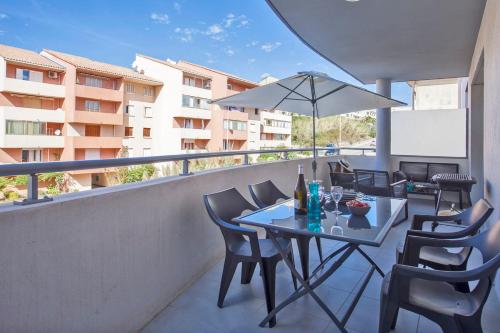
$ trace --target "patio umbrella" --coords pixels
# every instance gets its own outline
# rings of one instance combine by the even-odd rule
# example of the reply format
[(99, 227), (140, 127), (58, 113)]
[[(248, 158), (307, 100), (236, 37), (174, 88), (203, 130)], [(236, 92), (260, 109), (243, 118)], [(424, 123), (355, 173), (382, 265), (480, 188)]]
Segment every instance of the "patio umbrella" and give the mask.
[(316, 117), (323, 117), (370, 109), (402, 106), (406, 104), (359, 87), (334, 79), (323, 73), (313, 72), (300, 72), (295, 75), (266, 85), (247, 90), (231, 96), (214, 100), (211, 102), (222, 106), (247, 107), (272, 110), (277, 109), (313, 117), (313, 160), (312, 164), (313, 174), (313, 179), (316, 180), (316, 172), (317, 166), (316, 159), (317, 155), (316, 144)]

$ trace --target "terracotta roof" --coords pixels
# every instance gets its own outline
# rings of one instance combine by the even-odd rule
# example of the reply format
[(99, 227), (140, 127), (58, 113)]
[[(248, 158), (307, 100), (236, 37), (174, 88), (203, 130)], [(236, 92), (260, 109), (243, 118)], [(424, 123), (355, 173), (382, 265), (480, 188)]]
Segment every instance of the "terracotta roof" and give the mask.
[(161, 86), (162, 82), (142, 74), (136, 72), (129, 68), (105, 63), (92, 60), (84, 57), (73, 55), (51, 50), (43, 50), (46, 52), (76, 67), (77, 69), (94, 73), (98, 73), (110, 75), (147, 83)]
[(259, 84), (255, 82), (239, 77), (229, 73), (214, 69), (201, 65), (182, 60), (181, 60), (176, 63), (180, 64), (184, 63), (190, 65), (199, 67), (213, 72), (221, 74), (227, 76), (231, 79), (243, 82), (244, 83), (255, 86), (259, 86)]
[(138, 54), (136, 55), (147, 59), (153, 61), (163, 64), (182, 71), (193, 75), (205, 78), (207, 78), (211, 79), (213, 77), (211, 76), (200, 72), (194, 71), (188, 68), (182, 67), (173, 62), (166, 60), (162, 60), (148, 56), (142, 54)]
[(64, 67), (33, 51), (0, 44), (0, 56), (4, 58), (7, 61), (24, 64), (40, 67), (51, 69), (58, 71), (65, 71)]

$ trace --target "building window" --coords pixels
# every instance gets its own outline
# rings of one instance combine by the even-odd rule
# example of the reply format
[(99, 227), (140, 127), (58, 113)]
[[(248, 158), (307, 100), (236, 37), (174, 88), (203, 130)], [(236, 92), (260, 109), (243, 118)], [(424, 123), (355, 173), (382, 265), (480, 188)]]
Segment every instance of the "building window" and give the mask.
[(234, 89), (233, 88), (232, 84), (227, 83), (229, 84), (227, 84), (227, 89), (230, 90)]
[(135, 94), (135, 85), (134, 85), (130, 83), (126, 83), (125, 87), (126, 91), (126, 93), (131, 94)]
[(98, 125), (86, 125), (85, 128), (85, 136), (89, 136), (98, 137), (100, 136), (100, 126)]
[(133, 127), (125, 127), (125, 137), (132, 137), (133, 135)]
[(26, 163), (27, 162), (42, 162), (42, 150), (40, 149), (23, 149), (22, 152), (22, 162)]
[(99, 112), (100, 110), (100, 102), (98, 101), (85, 100), (85, 110), (88, 111), (95, 112)]
[(144, 117), (148, 118), (152, 118), (153, 114), (152, 113), (152, 108), (150, 107), (144, 107)]
[(143, 137), (148, 138), (152, 137), (151, 136), (151, 128), (143, 128)]
[(255, 115), (258, 115), (259, 114), (259, 110), (260, 109), (256, 108), (254, 110)]
[(247, 123), (242, 121), (228, 120), (224, 120), (224, 130), (231, 130), (246, 131), (247, 127)]
[(101, 78), (90, 76), (86, 76), (85, 79), (85, 85), (88, 86), (102, 88), (103, 84), (101, 83), (103, 83)]
[(151, 96), (149, 97), (153, 96), (153, 88), (151, 87), (144, 87), (144, 96)]
[(182, 149), (185, 150), (193, 150), (195, 149), (195, 145), (193, 140), (183, 140), (182, 145)]
[(135, 114), (135, 106), (133, 105), (127, 105), (125, 111), (125, 113), (129, 116), (134, 116)]
[(286, 121), (282, 121), (276, 120), (266, 119), (266, 126), (276, 127), (283, 128), (290, 128), (291, 123)]
[(16, 79), (24, 80), (28, 81), (43, 82), (43, 72), (36, 71), (25, 69), (16, 68)]
[(225, 106), (224, 109), (225, 110), (237, 112), (244, 112), (244, 107), (227, 106)]
[(273, 134), (273, 140), (285, 140), (287, 139), (287, 135), (283, 134)]
[(47, 135), (47, 123), (45, 122), (21, 121), (13, 120), (6, 120), (6, 130), (5, 134), (10, 135)]
[(203, 109), (209, 110), (209, 104), (207, 99), (195, 97), (187, 95), (183, 95), (182, 104), (183, 107), (186, 107)]
[(144, 148), (143, 151), (143, 156), (146, 157), (150, 157), (151, 155), (151, 148)]
[(194, 78), (185, 76), (184, 79), (184, 85), (191, 86), (195, 87), (195, 80)]
[(191, 119), (184, 119), (184, 121), (183, 128), (187, 128), (192, 129), (193, 127), (193, 120)]

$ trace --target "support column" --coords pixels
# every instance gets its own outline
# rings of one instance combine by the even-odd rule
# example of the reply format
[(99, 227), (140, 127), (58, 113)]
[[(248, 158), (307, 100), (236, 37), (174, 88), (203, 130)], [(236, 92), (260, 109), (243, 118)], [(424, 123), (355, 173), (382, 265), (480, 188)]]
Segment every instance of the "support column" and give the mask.
[[(376, 169), (391, 172), (391, 115), (390, 108), (381, 108), (376, 110)], [(391, 97), (391, 79), (376, 79), (376, 91), (377, 93), (386, 97)]]

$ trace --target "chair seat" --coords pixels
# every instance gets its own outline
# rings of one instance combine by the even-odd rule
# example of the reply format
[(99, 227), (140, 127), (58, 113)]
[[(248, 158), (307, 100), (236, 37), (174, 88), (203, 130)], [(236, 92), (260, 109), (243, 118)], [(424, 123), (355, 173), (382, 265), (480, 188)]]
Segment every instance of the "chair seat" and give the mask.
[[(446, 248), (434, 247), (427, 247), (425, 246), (421, 248), (420, 255), (420, 260), (434, 263), (445, 266), (458, 266), (465, 262), (467, 258), (467, 251), (453, 252), (449, 252)], [(404, 248), (404, 241), (401, 241), (397, 247), (398, 257), (403, 255)]]
[[(456, 291), (452, 285), (446, 282), (436, 281), (431, 281), (415, 278), (410, 280), (409, 295), (409, 303), (414, 306), (422, 308), (448, 316), (452, 316), (456, 314), (460, 315), (467, 316), (476, 311), (479, 304), (475, 303), (472, 297), (468, 297), (467, 294)], [(385, 297), (388, 295), (391, 272), (389, 272), (384, 278), (382, 286), (382, 291)]]
[[(279, 256), (279, 252), (274, 245), (271, 239), (259, 239), (259, 245), (262, 258), (270, 258), (275, 256)], [(244, 256), (250, 256), (252, 255), (250, 243), (251, 242), (246, 241), (238, 243), (235, 247), (231, 248), (231, 250), (235, 255)], [(291, 240), (287, 239), (279, 237), (280, 238), (276, 238), (281, 247), (288, 250), (291, 246)]]

